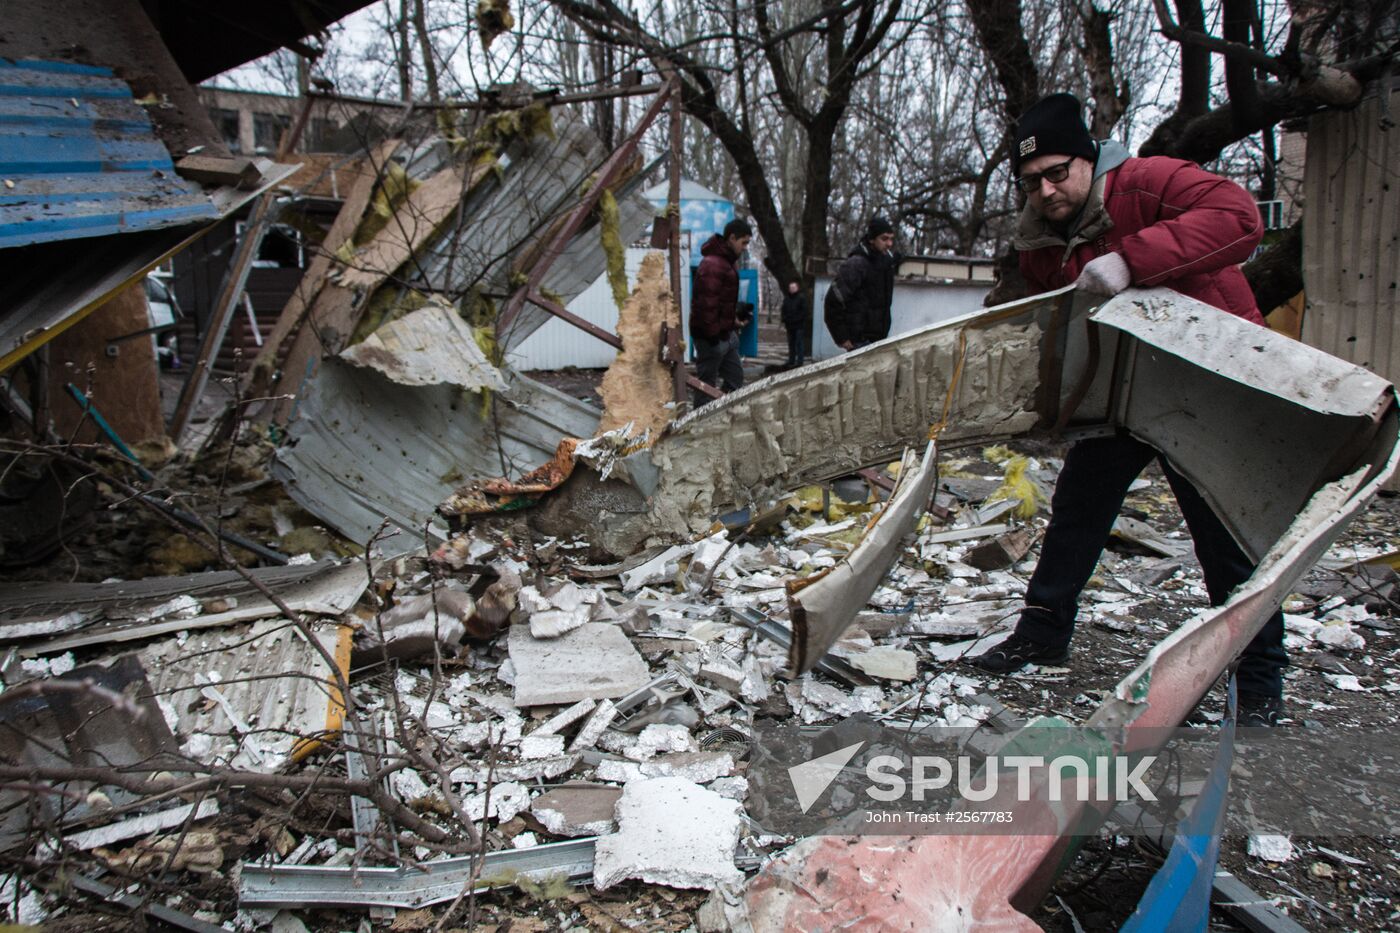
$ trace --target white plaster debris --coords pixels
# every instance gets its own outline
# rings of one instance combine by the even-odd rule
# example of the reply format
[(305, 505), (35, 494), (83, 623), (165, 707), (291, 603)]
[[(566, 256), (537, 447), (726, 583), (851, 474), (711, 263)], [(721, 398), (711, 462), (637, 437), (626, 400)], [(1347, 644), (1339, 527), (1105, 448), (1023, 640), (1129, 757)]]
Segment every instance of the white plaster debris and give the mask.
[(601, 592), (595, 589), (585, 589), (569, 580), (542, 592), (533, 586), (522, 587), (518, 594), (519, 606), (529, 614), (529, 624), (531, 635), (540, 639), (556, 638), (585, 624), (594, 619), (603, 600)]
[(594, 870), (594, 885), (602, 891), (624, 880), (633, 878), (672, 887), (711, 889), (720, 884), (738, 884), (744, 878), (733, 862), (741, 826), (740, 809), (736, 802), (683, 779), (671, 777), (629, 783), (617, 805), (618, 832), (601, 837), (597, 843)]
[(692, 553), (695, 548), (694, 544), (672, 546), (656, 557), (637, 567), (619, 574), (624, 593), (631, 593), (645, 586), (673, 581), (679, 569), (680, 560)]
[(418, 772), (410, 768), (403, 768), (392, 773), (389, 778), (391, 790), (398, 799), (406, 803), (431, 797), (435, 794)]
[(574, 740), (569, 747), (569, 752), (576, 752), (592, 748), (607, 728), (611, 724), (618, 714), (615, 704), (610, 700), (601, 701), (590, 717), (576, 735)]
[(516, 781), (531, 781), (558, 777), (572, 769), (579, 759), (574, 755), (566, 755), (561, 757), (509, 764), (497, 764), (493, 769), (483, 762), (475, 762), (456, 768), (448, 775), (453, 784), (460, 783), (483, 784), (490, 780), (501, 782)]
[(556, 734), (549, 734), (545, 735), (531, 734), (521, 738), (519, 748), (520, 758), (527, 760), (534, 760), (558, 757), (564, 755), (564, 737)]
[(560, 637), (546, 640), (535, 638), (526, 625), (511, 626), (508, 641), (510, 657), (516, 669), (515, 704), (520, 707), (568, 703), (587, 698), (618, 698), (643, 686), (652, 679), (648, 667), (625, 634), (614, 625), (606, 623), (588, 623)]
[(1252, 857), (1271, 862), (1282, 863), (1289, 861), (1294, 857), (1295, 852), (1289, 836), (1278, 834), (1251, 834), (1247, 841), (1247, 854)]
[(710, 682), (721, 689), (733, 693), (741, 690), (745, 677), (745, 671), (737, 664), (725, 656), (718, 656), (703, 663), (698, 672), (699, 677)]
[(638, 736), (636, 742), (625, 753), (628, 758), (637, 761), (645, 761), (660, 753), (698, 751), (698, 746), (686, 726), (674, 724), (653, 724), (645, 727)]
[(595, 699), (584, 699), (560, 711), (532, 732), (531, 735), (541, 737), (556, 734), (591, 713), (597, 704)]
[(463, 808), (469, 818), (476, 822), (486, 817), (503, 822), (508, 821), (530, 806), (530, 797), (528, 789), (523, 785), (512, 780), (507, 780), (493, 785), (488, 791), (484, 789), (463, 800)]
[(534, 848), (539, 845), (539, 841), (535, 833), (527, 831), (517, 834), (511, 841), (512, 847), (516, 849)]
[(853, 665), (869, 676), (881, 679), (902, 682), (913, 681), (917, 675), (917, 656), (914, 652), (902, 649), (883, 647), (873, 647), (867, 651), (850, 655), (850, 660)]
[(635, 780), (662, 777), (677, 777), (699, 784), (705, 784), (718, 778), (728, 776), (734, 769), (733, 757), (725, 752), (686, 752), (661, 755), (646, 761), (639, 762), (614, 759), (603, 759), (595, 768), (598, 779), (626, 784)]
[(1367, 688), (1363, 686), (1355, 675), (1348, 675), (1324, 673), (1322, 678), (1337, 689), (1354, 692), (1366, 692)]
[(1314, 635), (1315, 641), (1330, 647), (1344, 650), (1359, 651), (1365, 649), (1366, 641), (1362, 636), (1356, 632), (1349, 622), (1341, 621), (1332, 621), (1324, 624)]
[(696, 543), (687, 570), (687, 586), (696, 593), (710, 580), (717, 576), (720, 568), (720, 562), (728, 557), (730, 543), (726, 532), (721, 531)]
[(21, 670), (26, 674), (36, 677), (60, 677), (72, 671), (77, 666), (73, 655), (70, 651), (54, 657), (25, 659), (21, 662)]

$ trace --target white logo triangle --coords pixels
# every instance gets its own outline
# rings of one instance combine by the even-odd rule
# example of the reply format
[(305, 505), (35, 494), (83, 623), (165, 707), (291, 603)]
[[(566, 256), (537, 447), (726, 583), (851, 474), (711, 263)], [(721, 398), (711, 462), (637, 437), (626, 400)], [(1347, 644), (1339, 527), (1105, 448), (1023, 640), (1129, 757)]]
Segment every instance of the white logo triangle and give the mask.
[(806, 813), (809, 809), (826, 790), (839, 773), (866, 743), (862, 741), (792, 767), (787, 770), (797, 796), (802, 812)]

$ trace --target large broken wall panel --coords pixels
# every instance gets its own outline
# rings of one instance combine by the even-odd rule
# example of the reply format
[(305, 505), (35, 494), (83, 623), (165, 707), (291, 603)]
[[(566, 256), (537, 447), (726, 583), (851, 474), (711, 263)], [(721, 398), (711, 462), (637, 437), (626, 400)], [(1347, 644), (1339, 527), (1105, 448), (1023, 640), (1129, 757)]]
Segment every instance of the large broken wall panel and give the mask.
[(1067, 292), (1046, 294), (991, 313), (981, 312), (894, 338), (819, 364), (763, 380), (708, 405), (678, 423), (651, 451), (662, 481), (651, 499), (657, 531), (678, 534), (704, 529), (725, 507), (750, 505), (795, 486), (897, 458), (905, 446), (921, 446), (942, 414), (955, 373), (948, 425), (940, 437), (944, 445), (1027, 433), (1041, 420), (1035, 408), (1039, 386), (1038, 362), (1050, 321)]
[(398, 553), (422, 545), (424, 526), (433, 521), (436, 506), (469, 479), (504, 475), (515, 478), (550, 459), (562, 437), (589, 437), (594, 433), (600, 413), (589, 406), (530, 379), (511, 373), (509, 390), (492, 395), (488, 411), (481, 395), (448, 385), (405, 386), (337, 359), (326, 360), (301, 399), (297, 417), (288, 428), (294, 441), (279, 449), (272, 470), (296, 502), (355, 542), (366, 543), (386, 517), (399, 534), (383, 546)]

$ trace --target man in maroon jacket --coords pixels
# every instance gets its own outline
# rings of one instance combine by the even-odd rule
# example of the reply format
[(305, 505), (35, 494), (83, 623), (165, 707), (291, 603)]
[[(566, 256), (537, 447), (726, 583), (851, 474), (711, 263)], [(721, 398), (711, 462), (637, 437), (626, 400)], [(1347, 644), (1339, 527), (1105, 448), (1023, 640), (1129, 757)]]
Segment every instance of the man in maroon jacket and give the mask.
[[(743, 374), (739, 351), (739, 333), (749, 320), (740, 314), (738, 306), (739, 280), (737, 265), (752, 239), (752, 229), (746, 221), (736, 218), (727, 224), (722, 235), (715, 234), (704, 243), (701, 250), (703, 258), (697, 270), (690, 313), (690, 331), (695, 349), (696, 374), (699, 379), (728, 393), (743, 386)], [(711, 399), (698, 391), (695, 395), (695, 407), (699, 407)]]
[[(1164, 157), (1132, 158), (1114, 141), (1094, 142), (1083, 124), (1081, 103), (1070, 94), (1053, 94), (1031, 106), (1017, 124), (1011, 170), (1027, 199), (1015, 240), (1021, 270), (1033, 288), (1045, 291), (1068, 284), (1107, 297), (1133, 286), (1166, 286), (1262, 326), (1263, 320), (1240, 268), (1263, 236), (1261, 217), (1249, 193), (1189, 162)], [(1092, 574), (1132, 480), (1155, 458), (1160, 464), (1190, 529), (1212, 605), (1221, 605), (1255, 567), (1199, 493), (1157, 450), (1120, 431), (1117, 435), (1080, 441), (1069, 449), (1052, 498), (1051, 518), (1018, 624), (1010, 638), (971, 662), (986, 671), (1004, 675), (1030, 664), (1054, 664), (1066, 661), (1080, 594)], [(1238, 669), (1241, 725), (1275, 725), (1283, 715), (1282, 670), (1286, 665), (1282, 614), (1276, 610), (1244, 651)]]

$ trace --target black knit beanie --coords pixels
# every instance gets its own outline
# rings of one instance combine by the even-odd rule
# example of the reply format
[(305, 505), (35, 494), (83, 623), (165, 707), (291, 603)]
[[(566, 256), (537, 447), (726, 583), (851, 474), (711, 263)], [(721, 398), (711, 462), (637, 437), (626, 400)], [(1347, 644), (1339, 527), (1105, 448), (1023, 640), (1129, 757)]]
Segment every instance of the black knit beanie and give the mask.
[(1025, 111), (1016, 125), (1012, 155), (1012, 175), (1019, 175), (1022, 162), (1047, 154), (1078, 156), (1093, 161), (1097, 155), (1097, 148), (1083, 121), (1083, 105), (1074, 95), (1067, 93), (1055, 93), (1042, 98)]
[(889, 220), (881, 216), (874, 216), (869, 221), (863, 237), (863, 242), (868, 242), (883, 234), (895, 232), (893, 226)]

